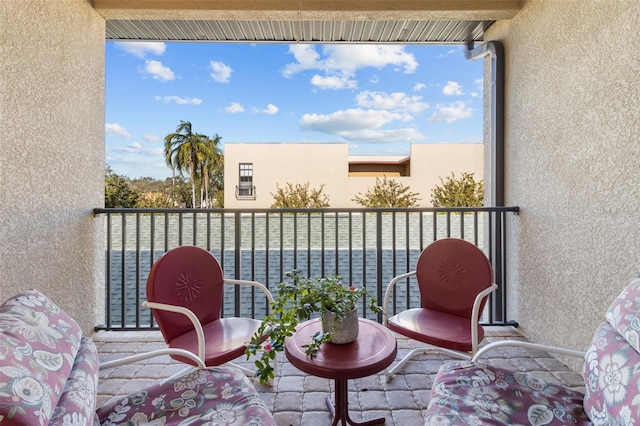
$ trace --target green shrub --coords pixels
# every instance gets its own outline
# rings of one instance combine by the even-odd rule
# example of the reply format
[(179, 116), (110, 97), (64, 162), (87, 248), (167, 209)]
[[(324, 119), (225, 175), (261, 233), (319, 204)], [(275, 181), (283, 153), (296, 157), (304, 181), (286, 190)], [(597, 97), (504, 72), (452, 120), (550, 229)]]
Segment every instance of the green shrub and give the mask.
[(318, 208), (329, 207), (329, 200), (327, 195), (323, 193), (324, 184), (317, 188), (310, 188), (308, 182), (304, 184), (296, 183), (295, 185), (291, 183), (286, 183), (286, 188), (281, 188), (276, 184), (277, 189), (275, 194), (271, 193), (274, 199), (271, 208)]
[(452, 172), (450, 177), (446, 177), (446, 181), (440, 178), (442, 186), (437, 186), (432, 190), (431, 199), (434, 207), (478, 207), (484, 205), (484, 194), (483, 181), (476, 182), (473, 173), (467, 173), (463, 172), (460, 178), (456, 179), (455, 174)]
[(405, 186), (398, 182), (392, 179), (387, 179), (386, 176), (381, 180), (376, 177), (376, 183), (373, 188), (369, 188), (365, 194), (359, 193), (351, 200), (365, 207), (374, 208), (386, 208), (409, 207), (414, 207), (418, 205), (419, 198), (417, 193), (413, 193), (409, 191), (410, 188)]

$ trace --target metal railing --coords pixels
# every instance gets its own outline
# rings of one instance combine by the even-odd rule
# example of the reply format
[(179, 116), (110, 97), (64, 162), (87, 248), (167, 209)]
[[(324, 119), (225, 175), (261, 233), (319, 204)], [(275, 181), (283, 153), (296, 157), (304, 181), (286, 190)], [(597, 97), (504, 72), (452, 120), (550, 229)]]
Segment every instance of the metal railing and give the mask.
[[(219, 260), (227, 278), (256, 280), (272, 288), (284, 280), (286, 271), (299, 269), (309, 276), (340, 275), (345, 283), (364, 287), (381, 302), (388, 282), (395, 276), (413, 269), (421, 250), (431, 242), (444, 237), (463, 238), (480, 247), (491, 260), (499, 289), (492, 295), (483, 314), (483, 323), (494, 325), (506, 324), (507, 285), (504, 258), (506, 239), (506, 214), (518, 212), (518, 207), (484, 207), (476, 208), (342, 209), (95, 209), (94, 213), (105, 217), (105, 251), (106, 317), (101, 329), (141, 329), (156, 328), (149, 309), (140, 307), (146, 297), (146, 280), (152, 265), (166, 251), (181, 245), (194, 245), (207, 249)], [(224, 292), (223, 315), (246, 316), (260, 319), (266, 312), (266, 298), (260, 297), (249, 288), (230, 286)], [(414, 277), (398, 284), (391, 300), (393, 312), (419, 306), (419, 295)], [(361, 316), (381, 321), (375, 313), (367, 312), (363, 301)]]

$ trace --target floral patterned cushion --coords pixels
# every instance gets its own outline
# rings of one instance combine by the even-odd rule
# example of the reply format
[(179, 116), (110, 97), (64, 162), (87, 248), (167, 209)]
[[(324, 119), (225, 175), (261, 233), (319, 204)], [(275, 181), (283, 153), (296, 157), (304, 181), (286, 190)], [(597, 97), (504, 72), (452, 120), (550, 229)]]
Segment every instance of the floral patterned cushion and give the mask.
[(98, 354), (96, 346), (91, 339), (87, 337), (83, 337), (81, 341), (81, 346), (76, 356), (74, 365), (50, 422), (49, 425), (84, 425), (91, 424), (96, 416), (95, 409), (95, 404), (97, 397), (98, 371)]
[(626, 287), (614, 301), (605, 315), (607, 320), (620, 335), (624, 337), (635, 350), (640, 353), (640, 278), (636, 278)]
[(436, 376), (430, 395), (425, 424), (429, 426), (460, 425), (553, 425), (584, 425), (591, 424), (582, 407), (583, 394), (558, 384), (549, 383), (526, 374), (494, 367), (479, 363), (463, 362), (451, 362), (442, 366)]
[(63, 392), (68, 377), (72, 369), (82, 335), (78, 324), (49, 299), (37, 290), (31, 290), (16, 295), (0, 306), (0, 423), (35, 426), (48, 424), (59, 399)]
[(586, 392), (584, 406), (588, 415), (596, 425), (631, 425), (640, 423), (640, 355), (608, 322), (603, 322), (595, 333), (591, 345), (586, 353), (583, 374), (586, 386)]
[(150, 424), (155, 425), (209, 425), (243, 426), (276, 425), (272, 416), (245, 375), (237, 369), (228, 367), (213, 367), (206, 369), (195, 369), (175, 379), (146, 388), (139, 392), (119, 400), (113, 400), (97, 410), (101, 425), (105, 426)]

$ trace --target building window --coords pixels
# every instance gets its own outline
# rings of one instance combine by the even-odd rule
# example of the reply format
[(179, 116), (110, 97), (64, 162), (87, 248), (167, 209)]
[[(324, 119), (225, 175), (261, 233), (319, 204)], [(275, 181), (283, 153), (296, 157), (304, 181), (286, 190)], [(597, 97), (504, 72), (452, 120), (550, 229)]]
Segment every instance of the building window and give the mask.
[(253, 184), (253, 163), (239, 163), (239, 184), (236, 188), (236, 199), (241, 200), (256, 200), (255, 186)]

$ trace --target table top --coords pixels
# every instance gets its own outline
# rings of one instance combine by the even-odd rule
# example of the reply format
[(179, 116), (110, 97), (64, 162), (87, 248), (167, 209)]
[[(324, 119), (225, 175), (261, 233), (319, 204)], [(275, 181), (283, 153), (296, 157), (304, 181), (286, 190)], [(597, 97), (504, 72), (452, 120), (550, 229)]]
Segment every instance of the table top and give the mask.
[(364, 377), (378, 373), (390, 365), (395, 359), (397, 352), (397, 345), (395, 337), (387, 328), (371, 320), (359, 318), (359, 332), (358, 337), (354, 342), (347, 344), (324, 343), (314, 359), (307, 357), (303, 346), (311, 342), (311, 338), (316, 332), (321, 331), (321, 323), (320, 319), (309, 320), (299, 324), (294, 335), (285, 340), (285, 353), (289, 361), (300, 370), (318, 377), (334, 379), (351, 379)]

